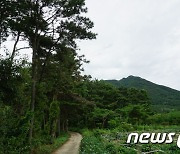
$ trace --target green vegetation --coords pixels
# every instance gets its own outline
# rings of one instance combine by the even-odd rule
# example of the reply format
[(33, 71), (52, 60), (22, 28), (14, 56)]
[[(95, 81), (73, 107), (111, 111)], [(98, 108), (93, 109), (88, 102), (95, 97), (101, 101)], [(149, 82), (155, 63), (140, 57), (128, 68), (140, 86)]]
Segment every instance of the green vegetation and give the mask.
[(158, 123), (165, 125), (179, 125), (180, 123), (180, 111), (173, 111), (171, 112), (159, 114), (156, 114), (150, 117), (148, 118), (150, 119), (148, 119), (150, 123), (155, 124), (160, 124)]
[(84, 130), (83, 133), (84, 138), (83, 139), (81, 145), (80, 154), (93, 154), (91, 153), (98, 154), (113, 154), (120, 153), (125, 154), (123, 153), (132, 154), (137, 154), (135, 153), (137, 152), (132, 149), (127, 149), (126, 147), (118, 146), (112, 142), (110, 142), (104, 139), (102, 135), (104, 134), (104, 135), (108, 136), (110, 132), (111, 131), (100, 130), (100, 129), (98, 130), (94, 130), (93, 132), (88, 130)]
[(116, 154), (123, 153), (127, 153), (131, 154), (140, 152), (159, 151), (156, 153), (178, 153), (180, 151), (175, 143), (167, 145), (166, 144), (160, 145), (159, 144), (131, 145), (126, 144), (126, 142), (129, 132), (137, 132), (141, 133), (146, 132), (175, 132), (179, 133), (179, 115), (180, 111), (173, 111), (165, 113), (157, 113), (152, 110), (150, 101), (146, 92), (146, 91), (133, 88), (117, 88), (103, 81), (92, 81), (90, 82), (85, 82), (83, 85), (83, 97), (91, 101), (95, 102), (96, 106), (92, 112), (88, 117), (90, 117), (88, 123), (90, 125), (85, 126), (91, 129), (83, 131), (83, 135), (84, 137), (82, 141), (81, 153), (95, 153), (99, 154), (104, 153)]
[(85, 122), (87, 128), (106, 128), (117, 127), (115, 126), (120, 124), (118, 123), (124, 122), (136, 124), (141, 124), (146, 123), (147, 118), (151, 115), (153, 114), (150, 107), (150, 103), (147, 95), (145, 91), (143, 90), (139, 90), (132, 88), (128, 89), (126, 88), (118, 88), (111, 86), (113, 85), (108, 84), (103, 81), (85, 81), (87, 82), (83, 82), (80, 86), (81, 91), (79, 91), (82, 97), (86, 98), (86, 99), (94, 104), (92, 108), (88, 110), (88, 115), (87, 117), (87, 113), (83, 116), (86, 117)]
[(100, 154), (104, 153), (102, 154), (109, 154), (105, 147), (104, 143), (101, 141), (100, 137), (94, 135), (94, 133), (90, 131), (86, 130), (87, 131), (83, 131), (83, 139), (81, 143), (81, 147), (80, 152), (82, 154), (90, 154), (95, 153)]
[[(62, 131), (67, 131), (69, 124), (78, 122), (73, 119), (78, 119), (83, 108), (82, 102), (76, 96), (76, 85), (88, 77), (81, 75), (82, 68), (82, 64), (88, 62), (83, 55), (77, 55), (78, 47), (77, 42), (80, 40), (90, 40), (96, 38), (96, 34), (90, 31), (94, 25), (92, 21), (84, 15), (87, 11), (85, 4), (85, 0), (35, 0), (18, 1), (12, 0), (2, 0), (0, 3), (0, 54), (0, 107), (0, 153), (28, 153), (42, 145), (47, 144), (53, 144)], [(17, 56), (23, 51), (31, 54), (32, 60), (27, 60), (24, 55)], [(4, 48), (4, 43), (9, 40), (14, 43), (11, 49)]]
[[(92, 131), (86, 130), (83, 131), (83, 135), (84, 137), (82, 141), (80, 154), (85, 154), (85, 153), (89, 154), (94, 153), (99, 154), (103, 153), (108, 154), (134, 154), (153, 151), (155, 151), (151, 153), (163, 154), (161, 153), (174, 154), (179, 154), (180, 150), (177, 146), (176, 143), (170, 144), (126, 144), (126, 141), (129, 133), (125, 131), (119, 131), (118, 129), (110, 130), (108, 130), (96, 129)], [(147, 129), (150, 132), (180, 132), (179, 127), (173, 126), (175, 127), (168, 128), (170, 127), (166, 127), (162, 128), (161, 126), (154, 126), (156, 127), (150, 126), (146, 126), (143, 130), (139, 131), (135, 131), (138, 129), (134, 127), (132, 131), (135, 132), (141, 133), (146, 132)]]
[[(133, 131), (152, 131), (156, 130), (169, 131), (174, 130), (179, 132), (180, 116), (179, 105), (179, 92), (165, 87), (156, 85), (139, 78), (130, 77), (132, 82), (128, 82), (127, 87), (115, 86), (104, 81), (94, 80), (89, 76), (81, 74), (83, 70), (82, 65), (88, 62), (83, 55), (78, 55), (78, 40), (90, 39), (95, 39), (96, 35), (91, 30), (93, 27), (93, 22), (88, 18), (84, 16), (88, 9), (85, 6), (85, 0), (40, 0), (12, 1), (2, 0), (0, 3), (1, 7), (0, 44), (0, 52), (7, 53), (0, 56), (0, 153), (4, 154), (9, 153), (15, 154), (24, 153), (50, 153), (65, 142), (68, 138), (68, 130), (82, 131), (84, 137), (82, 141), (81, 153), (91, 154), (92, 153), (106, 154), (113, 153), (136, 153), (139, 149), (133, 145), (123, 146), (127, 133)], [(140, 151), (149, 151), (156, 148), (161, 149), (166, 152), (175, 152), (179, 150), (173, 145), (163, 145), (161, 148), (150, 145), (143, 145)], [(32, 52), (32, 60), (27, 60), (26, 57), (17, 57), (19, 51), (29, 48)], [(15, 41), (11, 51), (3, 47), (3, 43), (7, 41), (9, 37)], [(19, 41), (25, 41), (28, 47), (20, 46)], [(152, 105), (159, 106), (157, 110), (152, 110)], [(162, 110), (167, 112), (161, 113), (156, 112)], [(138, 86), (133, 85), (136, 81)], [(169, 105), (171, 109), (166, 110)], [(118, 137), (122, 135), (122, 139)], [(149, 89), (144, 88), (149, 86)]]
[(124, 87), (129, 88), (133, 87), (138, 89), (142, 89), (146, 90), (148, 95), (151, 100), (153, 107), (153, 109), (157, 111), (166, 112), (170, 110), (175, 110), (180, 109), (180, 91), (175, 90), (161, 85), (158, 85), (146, 80), (139, 77), (130, 76), (128, 77), (123, 79), (118, 81), (119, 80), (106, 80), (106, 82), (110, 83), (115, 86), (118, 87)]
[(54, 150), (60, 147), (60, 146), (68, 140), (69, 136), (70, 135), (66, 133), (62, 133), (57, 139), (55, 139), (53, 144), (47, 145), (42, 145), (38, 147), (38, 148), (33, 151), (35, 154), (49, 154), (53, 152), (54, 151), (56, 151)]

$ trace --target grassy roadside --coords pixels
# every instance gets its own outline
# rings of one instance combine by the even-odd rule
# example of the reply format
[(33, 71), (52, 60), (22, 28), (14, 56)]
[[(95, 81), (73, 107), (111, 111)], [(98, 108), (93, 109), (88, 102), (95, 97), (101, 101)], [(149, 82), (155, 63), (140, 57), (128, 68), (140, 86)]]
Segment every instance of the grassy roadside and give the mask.
[[(144, 152), (157, 151), (156, 154), (160, 154), (164, 153), (171, 154), (179, 154), (180, 150), (174, 141), (173, 144), (131, 144), (127, 145), (126, 142), (128, 132), (124, 131), (118, 131), (118, 129), (112, 130), (93, 129), (95, 130), (84, 130), (82, 131), (83, 139), (81, 143), (81, 145), (80, 154), (93, 154), (91, 153), (98, 154), (135, 154)], [(165, 128), (158, 127), (154, 129), (153, 130), (154, 126), (149, 126), (143, 127), (145, 126), (139, 126), (137, 130), (132, 130), (132, 132), (140, 132), (138, 133), (147, 132), (162, 132), (160, 133), (166, 132), (166, 133), (170, 132), (174, 132), (179, 133), (179, 127), (177, 126), (173, 126), (163, 127)]]
[(87, 130), (82, 130), (81, 134), (83, 135), (83, 138), (81, 142), (80, 153), (81, 154), (91, 154), (93, 153), (100, 154), (104, 153), (102, 154), (108, 154), (108, 152), (106, 153), (105, 145), (104, 145), (102, 141), (101, 143), (101, 139), (97, 136), (95, 136), (95, 134), (91, 131)]
[(70, 135), (67, 133), (63, 133), (56, 139), (55, 139), (53, 144), (47, 145), (42, 145), (37, 148), (34, 153), (37, 154), (49, 154), (56, 150), (58, 148), (62, 145), (69, 139)]
[(81, 143), (80, 154), (112, 154), (125, 154), (123, 153), (130, 154), (136, 154), (136, 151), (122, 147), (117, 146), (117, 145), (112, 143), (105, 140), (101, 137), (101, 133), (106, 133), (106, 131), (104, 130), (94, 130), (92, 131), (88, 130), (84, 130), (82, 131), (83, 139)]

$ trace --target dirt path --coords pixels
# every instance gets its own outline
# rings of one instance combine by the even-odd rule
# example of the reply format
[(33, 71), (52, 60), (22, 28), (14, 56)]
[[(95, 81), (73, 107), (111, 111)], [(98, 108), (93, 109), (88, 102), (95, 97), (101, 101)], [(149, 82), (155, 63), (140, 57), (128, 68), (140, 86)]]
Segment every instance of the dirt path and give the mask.
[(81, 134), (73, 132), (69, 134), (71, 134), (71, 136), (67, 142), (54, 152), (51, 154), (79, 154), (79, 149), (82, 138)]

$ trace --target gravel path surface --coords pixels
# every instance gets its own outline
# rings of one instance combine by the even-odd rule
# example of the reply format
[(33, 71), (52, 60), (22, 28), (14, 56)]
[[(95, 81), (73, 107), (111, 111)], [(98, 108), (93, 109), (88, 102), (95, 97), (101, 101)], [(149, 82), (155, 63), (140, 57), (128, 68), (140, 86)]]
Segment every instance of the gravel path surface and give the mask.
[(71, 136), (68, 141), (64, 144), (58, 149), (54, 152), (51, 154), (79, 154), (80, 143), (81, 143), (82, 138), (81, 134), (73, 132), (69, 134), (71, 135)]

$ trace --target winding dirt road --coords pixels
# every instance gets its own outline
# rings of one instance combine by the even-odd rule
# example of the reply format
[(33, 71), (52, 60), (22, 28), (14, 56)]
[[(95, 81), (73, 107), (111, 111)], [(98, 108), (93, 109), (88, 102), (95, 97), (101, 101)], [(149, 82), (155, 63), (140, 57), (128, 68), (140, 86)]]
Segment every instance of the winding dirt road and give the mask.
[(68, 141), (64, 144), (58, 149), (54, 152), (51, 154), (79, 154), (80, 143), (81, 143), (82, 138), (81, 134), (73, 132), (69, 134), (71, 135), (71, 136)]

